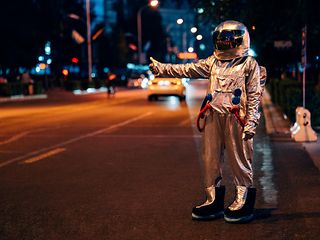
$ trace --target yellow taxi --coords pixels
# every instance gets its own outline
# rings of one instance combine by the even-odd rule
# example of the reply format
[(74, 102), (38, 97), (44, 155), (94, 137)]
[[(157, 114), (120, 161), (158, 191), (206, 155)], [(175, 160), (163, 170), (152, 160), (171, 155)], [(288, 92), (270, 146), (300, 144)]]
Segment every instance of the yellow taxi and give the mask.
[(186, 97), (186, 88), (184, 83), (182, 79), (174, 78), (153, 78), (155, 79), (149, 81), (148, 86), (148, 99), (149, 101), (158, 100), (158, 97), (167, 96), (176, 96), (178, 97), (180, 101), (184, 101)]

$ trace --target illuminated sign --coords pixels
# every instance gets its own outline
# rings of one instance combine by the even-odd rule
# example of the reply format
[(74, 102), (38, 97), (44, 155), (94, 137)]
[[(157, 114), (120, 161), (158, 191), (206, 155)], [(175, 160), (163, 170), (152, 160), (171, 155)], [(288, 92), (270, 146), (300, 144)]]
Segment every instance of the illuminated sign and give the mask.
[(177, 54), (177, 57), (180, 59), (197, 59), (197, 54), (193, 52), (181, 52)]

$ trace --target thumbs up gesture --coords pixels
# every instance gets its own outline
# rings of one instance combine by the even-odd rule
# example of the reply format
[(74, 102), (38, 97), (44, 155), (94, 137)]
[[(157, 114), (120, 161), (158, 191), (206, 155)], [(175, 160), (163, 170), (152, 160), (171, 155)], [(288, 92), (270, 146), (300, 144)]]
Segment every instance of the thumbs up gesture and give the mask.
[(161, 62), (159, 62), (153, 58), (151, 57), (150, 56), (151, 64), (149, 64), (149, 67), (152, 73), (157, 76), (158, 74), (159, 76), (159, 72), (158, 67), (160, 63)]

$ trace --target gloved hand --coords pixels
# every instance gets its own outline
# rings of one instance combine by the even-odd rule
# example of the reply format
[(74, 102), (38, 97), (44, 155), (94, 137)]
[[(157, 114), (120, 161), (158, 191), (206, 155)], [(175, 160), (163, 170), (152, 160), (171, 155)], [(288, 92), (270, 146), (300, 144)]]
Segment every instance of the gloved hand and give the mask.
[(151, 63), (150, 65), (149, 63), (149, 67), (151, 71), (155, 76), (159, 75), (159, 72), (157, 67), (160, 63), (156, 60), (154, 58), (150, 57)]
[(255, 133), (247, 132), (243, 132), (242, 137), (243, 140), (246, 141), (253, 138), (254, 134)]

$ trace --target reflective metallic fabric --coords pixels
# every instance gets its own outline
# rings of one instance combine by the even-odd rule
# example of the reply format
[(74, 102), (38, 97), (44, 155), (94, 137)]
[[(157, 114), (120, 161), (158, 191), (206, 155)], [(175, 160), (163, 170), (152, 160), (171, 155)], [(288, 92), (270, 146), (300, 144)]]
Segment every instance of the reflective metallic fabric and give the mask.
[[(250, 44), (249, 35), (244, 25), (234, 21), (228, 21), (219, 25), (216, 29), (217, 32), (223, 29), (245, 29), (246, 32), (241, 46), (236, 48), (223, 51), (215, 51), (213, 55), (205, 59), (201, 59), (197, 63), (177, 64), (163, 64), (151, 59), (152, 63), (149, 68), (159, 76), (166, 77), (208, 78), (209, 82), (207, 90), (207, 94), (212, 94), (212, 100), (210, 103), (212, 109), (207, 117), (203, 140), (203, 166), (205, 187), (209, 187), (215, 184), (214, 182), (217, 177), (221, 176), (221, 164), (224, 160), (224, 155), (226, 154), (227, 160), (231, 167), (233, 173), (235, 185), (250, 186), (253, 184), (252, 162), (253, 152), (253, 141), (252, 137), (255, 133), (260, 117), (259, 108), (262, 91), (262, 87), (260, 81), (260, 68), (255, 59), (247, 54), (249, 49)], [(245, 125), (243, 129), (236, 118), (229, 110), (235, 103), (240, 109), (240, 117), (245, 118)], [(233, 101), (235, 97), (240, 98)]]
[(236, 197), (234, 201), (228, 208), (232, 211), (233, 211), (241, 209), (244, 205), (246, 201), (248, 189), (244, 186), (236, 186)]
[(253, 139), (245, 140), (242, 139), (242, 134), (243, 130), (235, 116), (232, 114), (226, 114), (211, 110), (207, 118), (206, 126), (204, 131), (203, 142), (203, 149), (202, 153), (204, 182), (205, 186), (210, 186), (218, 176), (223, 176), (221, 171), (223, 162), (226, 161), (229, 165), (232, 172), (234, 184), (239, 185), (249, 186), (253, 185), (253, 174), (252, 170), (253, 150)]
[(208, 87), (207, 93), (211, 93), (213, 98), (210, 103), (214, 110), (220, 113), (229, 114), (229, 107), (233, 106), (232, 101), (233, 93), (235, 89), (241, 89), (242, 93), (239, 105), (240, 109), (240, 116), (246, 118), (245, 132), (249, 132), (254, 134), (260, 118), (259, 108), (260, 98), (262, 91), (260, 84), (260, 69), (255, 59), (250, 56), (241, 58), (237, 58), (229, 61), (219, 61), (213, 55), (205, 59), (200, 60), (196, 63), (178, 64), (163, 64), (158, 62), (154, 67), (160, 76), (167, 77), (209, 78), (210, 83)]
[(225, 50), (221, 50), (215, 49), (214, 52), (214, 56), (219, 60), (229, 60), (240, 57), (247, 56), (250, 48), (250, 39), (248, 31), (246, 27), (242, 23), (235, 21), (225, 21), (220, 24), (215, 28), (214, 33), (217, 32), (221, 32), (224, 30), (239, 30), (244, 31), (243, 40), (241, 46), (240, 46), (236, 48)]
[(195, 207), (198, 208), (199, 208), (209, 205), (214, 202), (215, 198), (215, 188), (213, 185), (209, 187), (208, 186), (205, 190), (206, 196), (206, 202), (201, 205)]
[(260, 84), (263, 88), (265, 86), (267, 77), (267, 72), (265, 67), (261, 66), (260, 67)]

